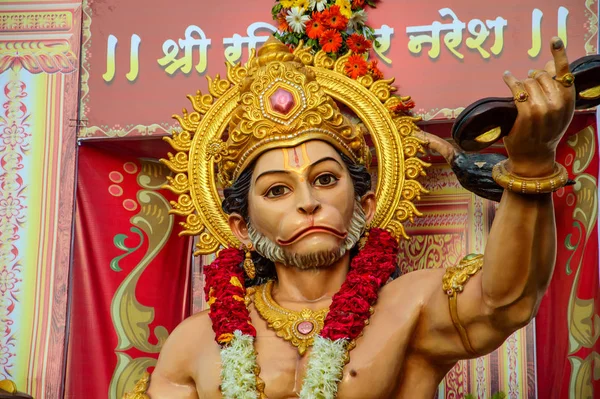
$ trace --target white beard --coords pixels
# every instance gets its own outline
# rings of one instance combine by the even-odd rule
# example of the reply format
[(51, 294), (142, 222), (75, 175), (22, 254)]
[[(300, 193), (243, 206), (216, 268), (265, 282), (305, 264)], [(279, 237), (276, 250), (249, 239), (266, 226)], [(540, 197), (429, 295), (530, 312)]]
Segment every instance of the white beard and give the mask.
[(366, 225), (366, 215), (360, 203), (360, 197), (355, 200), (353, 214), (347, 236), (340, 247), (331, 251), (324, 251), (306, 254), (289, 253), (283, 248), (256, 230), (249, 220), (248, 225), (248, 235), (257, 253), (273, 262), (301, 269), (310, 269), (329, 266), (345, 255), (347, 251), (351, 249), (357, 244), (361, 237)]

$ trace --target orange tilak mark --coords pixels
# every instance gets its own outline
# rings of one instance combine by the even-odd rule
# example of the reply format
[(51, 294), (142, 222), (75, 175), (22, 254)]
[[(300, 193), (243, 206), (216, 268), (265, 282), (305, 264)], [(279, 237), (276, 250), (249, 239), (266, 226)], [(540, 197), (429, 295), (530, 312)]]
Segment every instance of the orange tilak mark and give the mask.
[(301, 147), (302, 153), (303, 163), (307, 165), (311, 164), (309, 163), (311, 162), (307, 152), (306, 145), (304, 144), (303, 143)]
[[(283, 153), (284, 163), (284, 169), (295, 172), (299, 174), (303, 174), (306, 169), (310, 166), (310, 159), (307, 152), (306, 143), (301, 145), (302, 158), (302, 162), (300, 162), (296, 148), (292, 149), (282, 149)], [(290, 166), (290, 151), (293, 151), (294, 159), (295, 166)]]

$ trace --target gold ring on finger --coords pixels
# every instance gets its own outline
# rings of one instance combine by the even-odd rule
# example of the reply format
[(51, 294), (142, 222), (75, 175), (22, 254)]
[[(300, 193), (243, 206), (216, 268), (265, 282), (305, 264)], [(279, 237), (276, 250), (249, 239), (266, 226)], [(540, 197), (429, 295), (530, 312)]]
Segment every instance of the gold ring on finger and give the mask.
[(524, 91), (520, 91), (516, 93), (514, 97), (514, 100), (518, 102), (524, 102), (528, 100), (529, 96), (528, 92)]
[(539, 70), (535, 69), (537, 70), (532, 70), (530, 74), (529, 75), (530, 78), (535, 79), (541, 74), (547, 71), (543, 70)]
[(560, 77), (555, 77), (554, 79), (560, 83), (565, 87), (570, 87), (574, 84), (575, 80), (575, 76), (571, 73), (570, 72)]

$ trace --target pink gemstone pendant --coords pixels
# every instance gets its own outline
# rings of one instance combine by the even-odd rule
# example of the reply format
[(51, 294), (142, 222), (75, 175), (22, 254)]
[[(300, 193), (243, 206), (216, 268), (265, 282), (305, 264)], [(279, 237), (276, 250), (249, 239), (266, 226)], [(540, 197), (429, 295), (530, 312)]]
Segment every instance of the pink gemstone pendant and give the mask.
[(272, 109), (277, 112), (283, 115), (287, 115), (294, 107), (296, 103), (292, 93), (280, 87), (269, 97), (270, 104)]
[(297, 329), (301, 334), (306, 335), (310, 334), (313, 330), (314, 329), (314, 325), (312, 322), (308, 321), (304, 321), (300, 323), (299, 323), (297, 327)]

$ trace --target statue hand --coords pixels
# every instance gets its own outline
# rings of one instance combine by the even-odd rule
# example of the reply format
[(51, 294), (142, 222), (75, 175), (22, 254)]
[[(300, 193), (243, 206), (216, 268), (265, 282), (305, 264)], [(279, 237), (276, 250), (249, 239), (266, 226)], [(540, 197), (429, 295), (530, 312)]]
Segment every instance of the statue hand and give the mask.
[(524, 81), (518, 81), (508, 70), (504, 75), (504, 80), (511, 90), (516, 99), (525, 91), (528, 96), (526, 101), (516, 101), (518, 112), (518, 117), (514, 126), (508, 136), (503, 139), (509, 156), (509, 162), (507, 166), (511, 172), (524, 177), (532, 177), (548, 175), (553, 172), (556, 148), (572, 119), (575, 105), (575, 85), (568, 87), (552, 77), (560, 78), (569, 72), (569, 65), (563, 41), (556, 37), (551, 41), (551, 49), (554, 60), (547, 63), (544, 70), (532, 70)]

